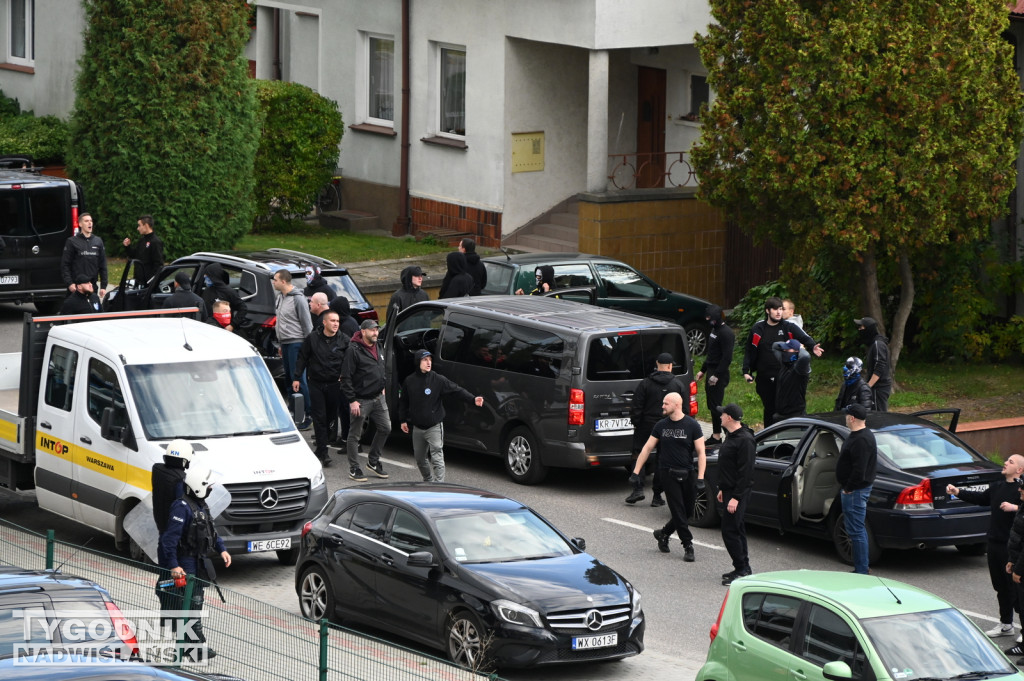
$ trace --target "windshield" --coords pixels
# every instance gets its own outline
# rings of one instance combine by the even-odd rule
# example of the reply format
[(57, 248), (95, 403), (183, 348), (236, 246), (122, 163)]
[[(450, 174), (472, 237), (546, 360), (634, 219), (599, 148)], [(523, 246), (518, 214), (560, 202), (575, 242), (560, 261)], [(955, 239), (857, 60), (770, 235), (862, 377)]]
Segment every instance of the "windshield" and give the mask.
[(213, 361), (126, 366), (128, 380), (146, 437), (150, 440), (177, 438), (193, 439), (291, 430), (293, 425), (262, 359), (257, 356)]
[(519, 561), (570, 555), (574, 552), (561, 536), (535, 514), (526, 509), (510, 512), (484, 512), (438, 519), (436, 525), (441, 541), (456, 560), (462, 563), (485, 563)]
[(913, 681), (917, 679), (953, 679), (969, 673), (973, 679), (1012, 674), (1017, 670), (1012, 668), (988, 639), (958, 609), (949, 609), (867, 619), (861, 621), (885, 668), (891, 670), (901, 670), (893, 677), (905, 681)]
[(978, 462), (982, 459), (968, 450), (942, 430), (916, 426), (889, 429), (874, 430), (878, 451), (903, 470), (931, 467), (947, 466)]

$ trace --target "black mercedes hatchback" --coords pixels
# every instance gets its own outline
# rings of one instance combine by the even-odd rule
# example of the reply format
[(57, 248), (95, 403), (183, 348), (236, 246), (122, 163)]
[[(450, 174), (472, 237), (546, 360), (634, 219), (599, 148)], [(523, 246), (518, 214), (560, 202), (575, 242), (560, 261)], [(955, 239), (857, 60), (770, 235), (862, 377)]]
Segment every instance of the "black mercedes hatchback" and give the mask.
[(625, 578), (589, 554), (582, 539), (570, 539), (526, 505), (495, 493), (452, 484), (390, 483), (339, 490), (316, 518), (305, 526), (294, 582), (302, 614), (309, 619), (343, 619), (370, 625), (445, 651), (452, 661), (476, 670), (622, 658), (642, 653), (645, 624), (640, 594)]

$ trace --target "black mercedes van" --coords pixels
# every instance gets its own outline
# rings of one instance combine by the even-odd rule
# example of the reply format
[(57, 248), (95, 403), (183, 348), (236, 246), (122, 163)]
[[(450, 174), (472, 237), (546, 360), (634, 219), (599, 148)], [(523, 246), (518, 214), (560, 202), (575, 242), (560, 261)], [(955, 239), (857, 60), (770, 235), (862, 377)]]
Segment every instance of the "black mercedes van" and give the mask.
[(673, 371), (689, 383), (689, 414), (697, 415), (697, 391), (683, 328), (674, 323), (565, 300), (532, 296), (484, 296), (422, 302), (405, 309), (383, 330), (389, 384), (385, 395), (397, 431), (399, 386), (414, 369), (414, 353), (424, 348), (432, 352), (434, 369), (486, 401), (482, 409), (457, 400), (445, 401), (444, 439), (446, 444), (502, 457), (509, 476), (520, 484), (536, 484), (543, 480), (549, 467), (583, 468), (622, 466), (630, 460), (632, 437), (629, 410), (633, 392), (640, 380), (655, 370), (655, 358), (664, 351), (676, 358)]
[(20, 303), (31, 302), (44, 314), (55, 312), (68, 293), (61, 276), (61, 257), (66, 240), (75, 233), (79, 212), (84, 211), (84, 197), (80, 184), (68, 179), (41, 175), (29, 169), (0, 169), (0, 301)]

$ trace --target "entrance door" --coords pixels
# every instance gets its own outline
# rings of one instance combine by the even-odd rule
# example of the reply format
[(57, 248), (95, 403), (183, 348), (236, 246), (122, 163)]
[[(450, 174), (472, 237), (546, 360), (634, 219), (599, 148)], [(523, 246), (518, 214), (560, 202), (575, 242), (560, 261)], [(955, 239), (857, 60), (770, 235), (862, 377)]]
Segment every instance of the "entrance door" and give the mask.
[(666, 113), (666, 70), (646, 67), (638, 67), (637, 168), (636, 188), (664, 187), (665, 162), (664, 164)]

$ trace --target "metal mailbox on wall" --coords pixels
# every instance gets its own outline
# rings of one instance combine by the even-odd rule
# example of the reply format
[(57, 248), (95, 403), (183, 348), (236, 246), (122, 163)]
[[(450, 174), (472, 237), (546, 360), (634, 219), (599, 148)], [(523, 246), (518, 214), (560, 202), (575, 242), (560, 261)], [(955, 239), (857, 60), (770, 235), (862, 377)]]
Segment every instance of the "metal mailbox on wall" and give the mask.
[(544, 171), (544, 142), (545, 132), (512, 133), (512, 147), (511, 173)]

